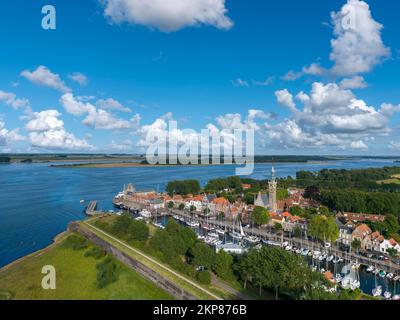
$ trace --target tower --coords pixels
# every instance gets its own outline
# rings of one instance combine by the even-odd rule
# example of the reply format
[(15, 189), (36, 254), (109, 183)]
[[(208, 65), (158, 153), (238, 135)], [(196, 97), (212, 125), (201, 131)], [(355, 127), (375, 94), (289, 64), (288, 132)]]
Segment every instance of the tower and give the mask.
[(277, 190), (277, 183), (275, 175), (275, 169), (272, 165), (271, 176), (272, 174), (271, 179), (268, 183), (269, 189), (269, 205), (270, 209), (274, 212), (277, 212), (277, 194), (276, 196)]

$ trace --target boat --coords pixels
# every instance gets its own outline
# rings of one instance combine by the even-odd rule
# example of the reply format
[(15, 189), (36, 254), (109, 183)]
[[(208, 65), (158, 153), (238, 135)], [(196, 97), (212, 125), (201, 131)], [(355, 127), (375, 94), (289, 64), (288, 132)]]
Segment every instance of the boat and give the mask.
[(327, 254), (323, 254), (319, 256), (318, 259), (320, 261), (322, 261), (326, 259), (327, 258)]
[(194, 228), (196, 228), (200, 226), (201, 225), (197, 222), (193, 221), (187, 221), (186, 223), (189, 227)]
[(375, 270), (374, 266), (370, 265), (372, 266), (370, 266), (366, 269), (367, 273), (368, 271), (369, 273), (374, 271)]
[(144, 218), (148, 219), (152, 217), (152, 216), (151, 212), (145, 209), (141, 211), (140, 210), (139, 215), (142, 216)]
[(248, 236), (244, 237), (244, 240), (252, 244), (256, 244), (260, 242), (260, 239), (256, 236)]
[(379, 271), (379, 270), (377, 267), (376, 269), (371, 272), (375, 275), (378, 275)]
[(220, 235), (222, 236), (225, 235), (226, 231), (221, 229), (216, 229), (216, 232)]
[(386, 278), (390, 280), (393, 279), (394, 275), (393, 273), (388, 273), (386, 276)]
[(153, 225), (161, 229), (165, 229), (165, 226), (159, 223), (156, 223)]
[(329, 255), (326, 259), (327, 262), (331, 262), (334, 258), (334, 256), (333, 255)]
[(216, 238), (219, 239), (219, 234), (213, 231), (212, 231), (208, 233), (208, 236), (212, 238)]
[(241, 234), (235, 231), (231, 231), (229, 234), (232, 238), (237, 240), (241, 240), (242, 238)]
[(202, 224), (202, 228), (208, 231), (212, 231), (213, 229), (211, 225), (207, 224)]
[(393, 279), (393, 281), (399, 281), (400, 280), (400, 276), (396, 275)]
[(394, 295), (392, 298), (392, 300), (398, 300), (396, 301), (400, 300), (400, 295)]
[(310, 250), (306, 249), (302, 249), (304, 250), (301, 252), (301, 255), (306, 256), (309, 254)]
[(288, 251), (292, 250), (292, 246), (291, 245), (287, 245), (285, 248), (286, 251)]
[(392, 295), (392, 293), (388, 291), (385, 291), (384, 293), (384, 297), (389, 300), (391, 299)]
[(142, 221), (145, 219), (141, 216), (137, 217), (134, 219), (137, 221)]
[(352, 281), (351, 278), (346, 276), (346, 277), (343, 278), (341, 282), (341, 285), (343, 289), (350, 289)]
[(82, 204), (86, 201), (82, 199), (83, 200), (80, 200), (81, 205)]
[(295, 253), (298, 254), (298, 255), (302, 253), (302, 248), (301, 250), (300, 248), (296, 250)]
[(353, 289), (353, 291), (359, 288), (361, 284), (360, 285), (360, 281), (356, 280), (355, 280), (351, 283), (350, 287), (352, 291)]
[(385, 278), (386, 276), (386, 272), (382, 270), (380, 272), (379, 270), (379, 275), (381, 278)]
[(342, 281), (343, 277), (342, 278), (341, 274), (337, 273), (334, 278), (336, 283), (340, 283)]
[(382, 286), (378, 285), (380, 286), (375, 287), (372, 291), (372, 295), (375, 297), (377, 297), (381, 296), (382, 292)]

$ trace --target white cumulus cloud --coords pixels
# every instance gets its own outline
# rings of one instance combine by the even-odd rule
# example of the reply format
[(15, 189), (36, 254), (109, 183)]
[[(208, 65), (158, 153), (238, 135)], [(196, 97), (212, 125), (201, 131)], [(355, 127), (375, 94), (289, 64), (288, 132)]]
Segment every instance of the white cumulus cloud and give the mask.
[(150, 28), (154, 28), (164, 32), (172, 32), (187, 27), (201, 25), (209, 25), (214, 26), (220, 29), (228, 29), (232, 27), (233, 23), (227, 15), (227, 10), (225, 6), (225, 0), (153, 0), (149, 1), (137, 0), (98, 0), (104, 5), (104, 14), (113, 22), (118, 24), (124, 22), (146, 26)]
[(14, 93), (6, 92), (0, 90), (0, 102), (12, 107), (12, 108), (16, 110), (22, 107), (29, 107), (29, 100), (27, 99), (22, 99), (17, 97)]
[(44, 86), (63, 92), (69, 92), (72, 90), (66, 86), (64, 82), (59, 75), (52, 72), (45, 66), (39, 66), (36, 70), (32, 71), (26, 70), (22, 71), (21, 76), (25, 78), (33, 83), (37, 85)]

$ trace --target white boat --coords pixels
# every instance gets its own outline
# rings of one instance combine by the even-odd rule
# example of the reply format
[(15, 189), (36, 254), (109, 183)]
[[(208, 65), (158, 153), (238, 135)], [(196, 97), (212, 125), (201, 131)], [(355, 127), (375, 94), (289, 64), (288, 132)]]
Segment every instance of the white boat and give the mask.
[(225, 236), (226, 231), (221, 229), (216, 229), (216, 231), (218, 234), (223, 236), (224, 234)]
[(82, 205), (85, 201), (86, 200), (80, 200), (80, 202)]
[(368, 272), (373, 272), (375, 269), (375, 267), (371, 265), (372, 266), (370, 266), (365, 270)]
[(211, 226), (207, 224), (203, 224), (202, 227), (204, 230), (211, 231), (213, 230), (212, 226)]
[(333, 255), (329, 255), (326, 259), (327, 262), (329, 262), (333, 260), (334, 258), (334, 256)]
[(307, 256), (312, 257), (313, 256), (313, 252), (314, 251), (310, 250), (307, 255)]
[(392, 293), (388, 291), (385, 291), (384, 293), (384, 297), (389, 300), (391, 299), (392, 295)]
[(235, 231), (230, 232), (229, 234), (233, 239), (240, 240), (242, 239), (242, 235), (239, 233)]
[(309, 254), (310, 250), (306, 249), (302, 249), (304, 250), (301, 252), (301, 255), (306, 256)]
[(202, 235), (197, 234), (197, 238), (200, 240), (204, 240), (206, 238)]
[(323, 254), (319, 256), (318, 259), (320, 261), (322, 261), (326, 259), (327, 257), (327, 255), (325, 254)]
[(396, 275), (393, 279), (393, 281), (399, 281), (400, 280), (400, 276)]
[(341, 282), (341, 285), (343, 289), (350, 289), (352, 281), (350, 277), (344, 277)]
[(339, 274), (336, 274), (334, 278), (336, 283), (340, 283), (342, 281), (343, 277), (342, 278), (341, 274), (337, 273)]
[(393, 279), (394, 275), (393, 273), (389, 273), (385, 276), (390, 280)]
[(212, 231), (208, 233), (208, 236), (212, 238), (216, 238), (219, 239), (219, 234), (213, 231)]
[(199, 226), (200, 224), (198, 222), (192, 221), (187, 221), (186, 223), (189, 227), (194, 228), (200, 227)]
[(400, 300), (400, 295), (394, 295), (392, 298), (392, 300), (398, 300), (396, 301)]
[(377, 268), (371, 272), (375, 275), (377, 275), (379, 273), (379, 269)]
[(300, 253), (301, 255), (302, 251), (300, 248), (296, 250), (295, 253), (299, 255)]
[(250, 243), (255, 244), (259, 243), (260, 241), (260, 239), (256, 236), (247, 236), (243, 238), (245, 239), (244, 240)]
[(165, 226), (159, 223), (156, 223), (153, 225), (161, 229), (165, 229)]
[(141, 216), (137, 217), (134, 219), (138, 221), (142, 221), (145, 219)]
[(145, 209), (141, 211), (140, 210), (139, 215), (142, 216), (144, 218), (148, 219), (152, 217), (152, 216), (151, 212)]
[(352, 291), (353, 289), (353, 291), (359, 288), (360, 286), (360, 281), (356, 280), (352, 281), (350, 287)]
[(217, 246), (219, 246), (223, 244), (223, 241), (219, 240), (217, 241), (216, 241), (214, 245)]
[(382, 286), (378, 285), (380, 286), (378, 286), (372, 290), (372, 294), (374, 297), (378, 297), (381, 296), (382, 292)]
[(352, 263), (352, 268), (355, 269), (359, 269), (361, 265), (360, 263)]
[(286, 251), (288, 251), (292, 250), (293, 247), (291, 245), (287, 245), (285, 248)]

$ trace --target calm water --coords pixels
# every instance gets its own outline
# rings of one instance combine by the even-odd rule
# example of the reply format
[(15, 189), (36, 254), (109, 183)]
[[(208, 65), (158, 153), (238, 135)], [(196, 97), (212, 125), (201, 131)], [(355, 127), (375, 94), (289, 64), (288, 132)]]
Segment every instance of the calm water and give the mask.
[[(0, 165), (0, 267), (5, 265), (25, 255), (38, 250), (50, 244), (54, 236), (65, 230), (69, 221), (84, 219), (83, 208), (79, 200), (98, 200), (101, 209), (106, 210), (112, 209), (112, 197), (122, 189), (123, 184), (131, 182), (139, 189), (145, 189), (152, 188), (162, 192), (167, 182), (173, 179), (185, 179), (192, 178), (199, 179), (203, 185), (212, 178), (234, 175), (235, 166), (164, 167), (156, 167), (108, 168), (49, 168), (47, 164), (11, 164), (9, 165)], [(282, 177), (290, 175), (295, 176), (296, 171), (303, 170), (317, 171), (326, 168), (361, 168), (391, 166), (395, 165), (392, 161), (384, 160), (364, 160), (360, 161), (341, 161), (321, 163), (301, 164), (276, 164), (277, 176)], [(265, 178), (270, 176), (271, 164), (257, 164), (252, 178)]]

